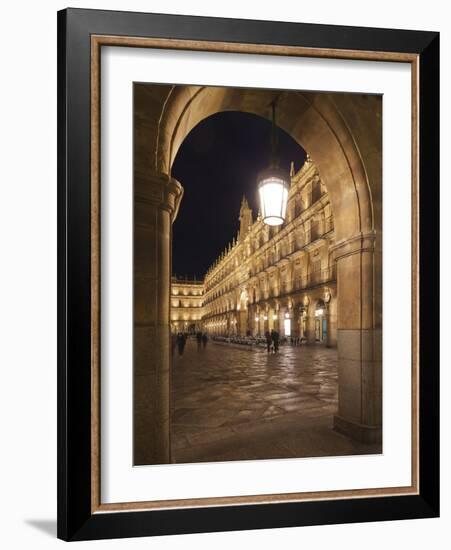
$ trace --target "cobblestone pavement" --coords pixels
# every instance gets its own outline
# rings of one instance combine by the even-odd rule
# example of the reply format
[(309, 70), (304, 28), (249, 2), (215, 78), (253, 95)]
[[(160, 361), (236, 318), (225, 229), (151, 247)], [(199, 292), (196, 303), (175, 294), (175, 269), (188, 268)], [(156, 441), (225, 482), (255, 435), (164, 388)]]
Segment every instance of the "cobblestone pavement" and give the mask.
[(265, 349), (250, 350), (209, 342), (206, 348), (198, 350), (196, 342), (188, 341), (183, 356), (174, 356), (172, 382), (172, 447), (173, 461), (178, 463), (344, 455), (382, 452), (379, 447), (356, 442), (332, 430), (333, 416), (337, 409), (337, 350), (316, 346), (293, 347), (289, 345), (281, 346), (279, 354), (268, 354)]

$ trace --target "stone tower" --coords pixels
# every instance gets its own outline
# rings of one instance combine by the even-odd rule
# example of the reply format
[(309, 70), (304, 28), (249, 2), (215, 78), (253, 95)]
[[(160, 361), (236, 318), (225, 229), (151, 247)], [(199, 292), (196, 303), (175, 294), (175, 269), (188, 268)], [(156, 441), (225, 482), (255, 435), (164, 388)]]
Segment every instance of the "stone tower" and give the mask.
[(244, 239), (249, 230), (253, 223), (253, 218), (252, 211), (245, 196), (243, 195), (240, 209), (239, 222), (240, 220), (239, 239), (240, 241)]

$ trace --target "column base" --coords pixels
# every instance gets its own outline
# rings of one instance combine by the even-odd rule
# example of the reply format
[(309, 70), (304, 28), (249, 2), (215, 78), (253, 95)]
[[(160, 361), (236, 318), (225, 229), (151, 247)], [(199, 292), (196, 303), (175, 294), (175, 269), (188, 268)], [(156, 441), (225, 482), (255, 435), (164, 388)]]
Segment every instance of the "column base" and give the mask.
[(339, 432), (358, 441), (365, 443), (378, 443), (382, 445), (382, 426), (372, 426), (361, 424), (347, 420), (335, 414), (334, 419), (334, 429)]

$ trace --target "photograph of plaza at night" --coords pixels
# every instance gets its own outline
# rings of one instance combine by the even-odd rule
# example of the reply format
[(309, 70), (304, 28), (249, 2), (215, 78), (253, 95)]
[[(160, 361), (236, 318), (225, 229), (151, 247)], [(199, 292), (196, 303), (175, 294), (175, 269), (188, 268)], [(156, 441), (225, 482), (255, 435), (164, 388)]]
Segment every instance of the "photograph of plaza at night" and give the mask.
[(134, 149), (133, 324), (133, 413), (134, 465), (142, 465), (328, 457), (382, 453), (382, 96), (366, 94), (142, 83), (134, 83), (133, 113)]

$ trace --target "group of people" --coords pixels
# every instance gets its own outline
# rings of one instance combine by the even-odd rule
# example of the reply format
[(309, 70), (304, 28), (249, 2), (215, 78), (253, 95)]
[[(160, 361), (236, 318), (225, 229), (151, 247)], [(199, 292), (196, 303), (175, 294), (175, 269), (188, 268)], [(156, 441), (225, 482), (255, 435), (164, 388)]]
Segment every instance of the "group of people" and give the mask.
[(293, 346), (299, 346), (306, 341), (305, 338), (298, 336), (291, 336), (290, 339), (290, 344)]
[[(173, 353), (175, 352), (175, 348), (177, 348), (179, 357), (183, 355), (187, 339), (188, 339), (188, 333), (180, 332), (176, 334), (173, 334), (172, 339), (172, 345)], [(198, 349), (205, 348), (207, 344), (208, 340), (208, 336), (206, 333), (198, 332), (197, 331), (196, 336), (197, 345)]]
[(279, 332), (273, 329), (270, 333), (268, 330), (265, 334), (266, 341), (267, 347), (267, 351), (269, 354), (272, 350), (275, 353), (277, 353), (279, 349), (280, 337)]
[[(279, 351), (280, 339), (279, 331), (273, 330), (265, 332), (265, 336), (268, 353), (272, 352), (276, 353)], [(179, 356), (183, 356), (186, 343), (189, 335), (188, 333), (178, 332), (177, 334), (173, 334), (172, 341), (173, 354), (175, 352), (175, 348), (177, 348)], [(198, 350), (206, 348), (208, 340), (208, 335), (204, 332), (198, 331), (195, 336)]]
[(207, 344), (208, 338), (207, 334), (199, 331), (199, 332), (196, 333), (196, 337), (197, 345), (198, 349), (200, 349), (202, 345), (204, 349), (205, 348)]

